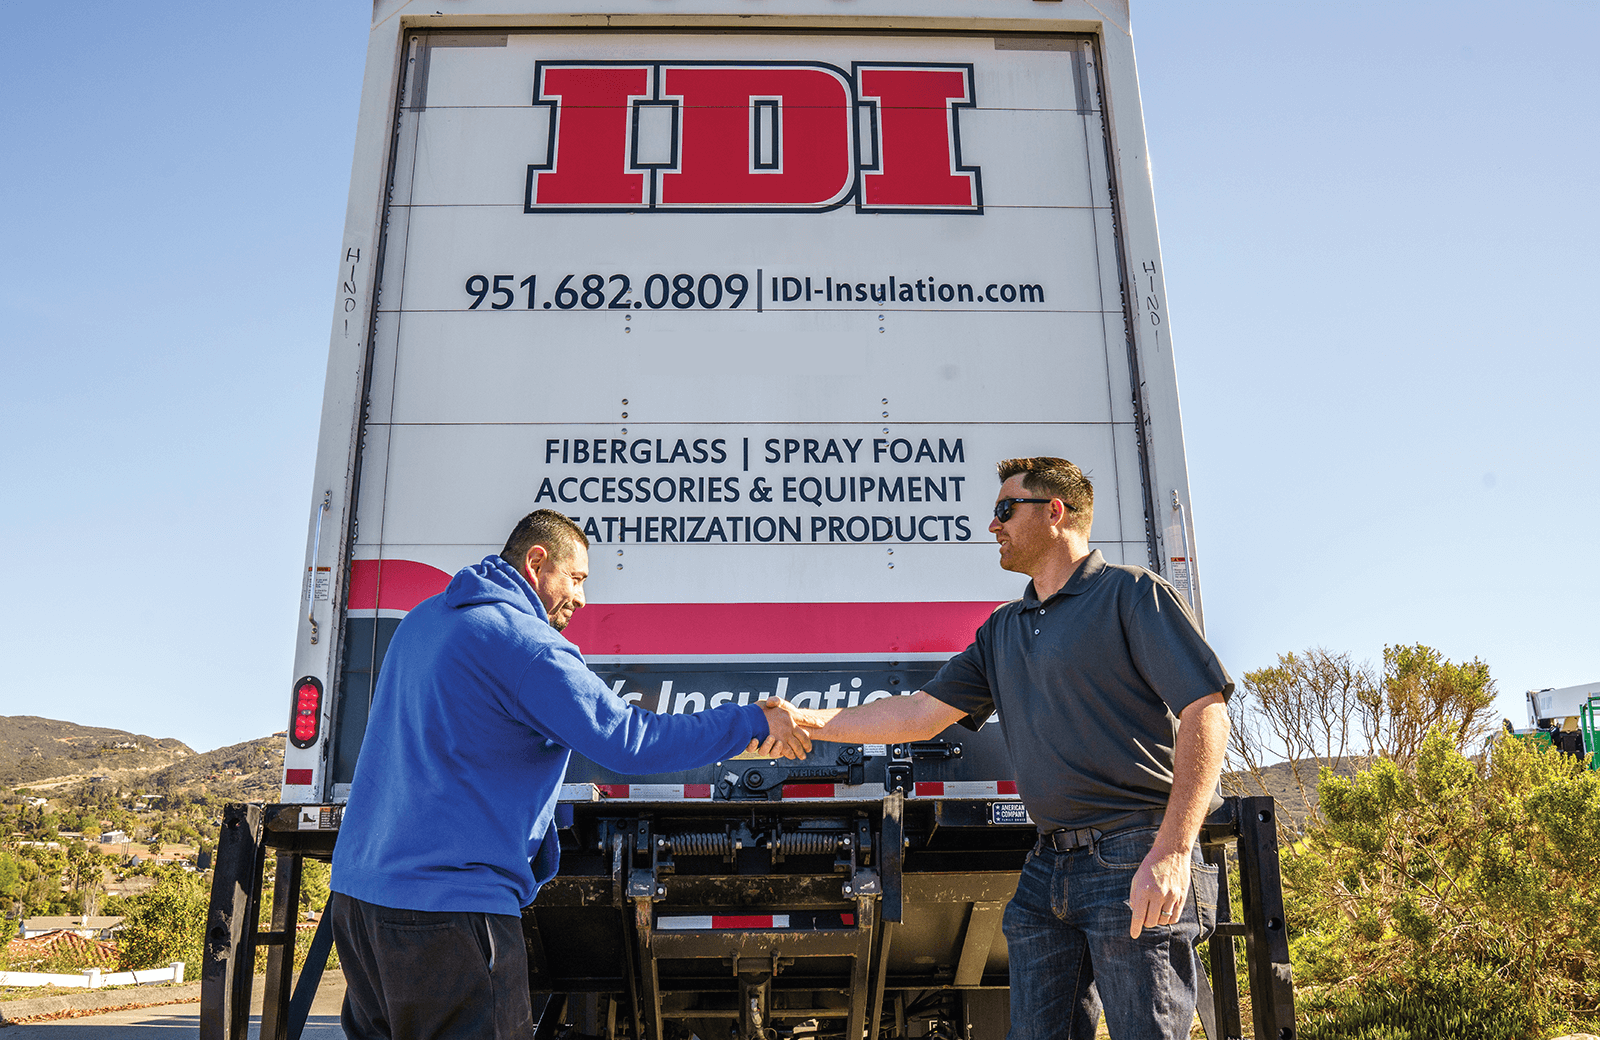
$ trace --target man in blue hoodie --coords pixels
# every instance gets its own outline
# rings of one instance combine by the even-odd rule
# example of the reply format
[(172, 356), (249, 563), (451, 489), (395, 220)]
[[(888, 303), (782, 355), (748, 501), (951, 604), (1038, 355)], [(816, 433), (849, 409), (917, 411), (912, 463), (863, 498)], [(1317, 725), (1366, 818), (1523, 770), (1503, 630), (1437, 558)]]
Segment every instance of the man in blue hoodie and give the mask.
[(533, 1029), (520, 911), (556, 872), (559, 852), (554, 820), (557, 795), (572, 750), (616, 772), (639, 774), (689, 769), (751, 750), (800, 758), (811, 743), (783, 711), (734, 704), (690, 715), (659, 715), (624, 703), (586, 667), (578, 649), (559, 634), (585, 601), (583, 584), (588, 574), (587, 538), (566, 516), (541, 509), (521, 520), (502, 551), (456, 573), (445, 592), (417, 604), (397, 629), (384, 658), (334, 857), (330, 905), (335, 939), (348, 984), (341, 1025), (350, 1040), (433, 1040), (527, 1036)]

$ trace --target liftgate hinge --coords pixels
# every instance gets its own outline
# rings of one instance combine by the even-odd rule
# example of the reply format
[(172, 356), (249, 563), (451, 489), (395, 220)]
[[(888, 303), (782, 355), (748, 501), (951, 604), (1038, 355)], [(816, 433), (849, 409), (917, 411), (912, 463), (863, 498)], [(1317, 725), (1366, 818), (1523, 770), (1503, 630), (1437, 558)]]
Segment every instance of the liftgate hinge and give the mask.
[(783, 785), (802, 783), (837, 783), (859, 785), (865, 783), (864, 754), (861, 745), (848, 745), (838, 751), (835, 765), (757, 766), (746, 769), (743, 774), (727, 771), (715, 787), (715, 798), (722, 800), (753, 800), (774, 801), (783, 799)]

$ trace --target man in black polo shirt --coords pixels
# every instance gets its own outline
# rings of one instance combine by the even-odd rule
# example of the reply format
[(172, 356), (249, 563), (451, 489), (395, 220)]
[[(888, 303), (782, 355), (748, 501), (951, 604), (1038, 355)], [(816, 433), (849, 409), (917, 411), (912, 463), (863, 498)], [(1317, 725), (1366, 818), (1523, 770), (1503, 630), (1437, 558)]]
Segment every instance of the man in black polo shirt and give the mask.
[(1198, 964), (1194, 948), (1215, 925), (1216, 872), (1201, 860), (1197, 839), (1203, 819), (1221, 803), (1217, 788), (1228, 730), (1225, 702), (1234, 684), (1199, 631), (1185, 601), (1167, 582), (1144, 568), (1108, 564), (1089, 544), (1094, 491), (1078, 467), (1061, 458), (1003, 460), (993, 523), (1002, 568), (1031, 576), (1021, 599), (1000, 607), (981, 627), (969, 648), (946, 664), (924, 690), (847, 709), (795, 710), (796, 724), (810, 727), (815, 738), (845, 743), (928, 739), (956, 722), (975, 730), (997, 710), (1023, 801), (1041, 833), (1002, 922), (1010, 954), (1011, 1040), (1092, 1039), (1102, 1008), (1116, 1040), (1187, 1037), (1194, 1018)]

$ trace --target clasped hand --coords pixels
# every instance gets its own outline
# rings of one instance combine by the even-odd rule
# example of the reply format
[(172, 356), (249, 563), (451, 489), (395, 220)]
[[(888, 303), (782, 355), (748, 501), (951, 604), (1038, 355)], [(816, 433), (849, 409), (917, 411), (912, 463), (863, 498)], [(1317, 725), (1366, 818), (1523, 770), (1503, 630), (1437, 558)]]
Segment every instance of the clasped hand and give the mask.
[(769, 724), (769, 735), (764, 742), (753, 740), (745, 752), (765, 756), (792, 759), (804, 758), (812, 748), (812, 729), (821, 725), (821, 720), (779, 698), (771, 697), (760, 702)]

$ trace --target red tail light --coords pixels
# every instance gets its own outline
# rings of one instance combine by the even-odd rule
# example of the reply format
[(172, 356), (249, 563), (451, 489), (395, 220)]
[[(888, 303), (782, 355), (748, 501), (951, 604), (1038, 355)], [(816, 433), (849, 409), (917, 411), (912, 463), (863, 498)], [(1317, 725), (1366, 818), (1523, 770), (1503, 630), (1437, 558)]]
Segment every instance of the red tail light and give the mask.
[(316, 677), (308, 676), (295, 682), (289, 730), (291, 744), (299, 748), (306, 748), (314, 745), (319, 731), (323, 686)]

